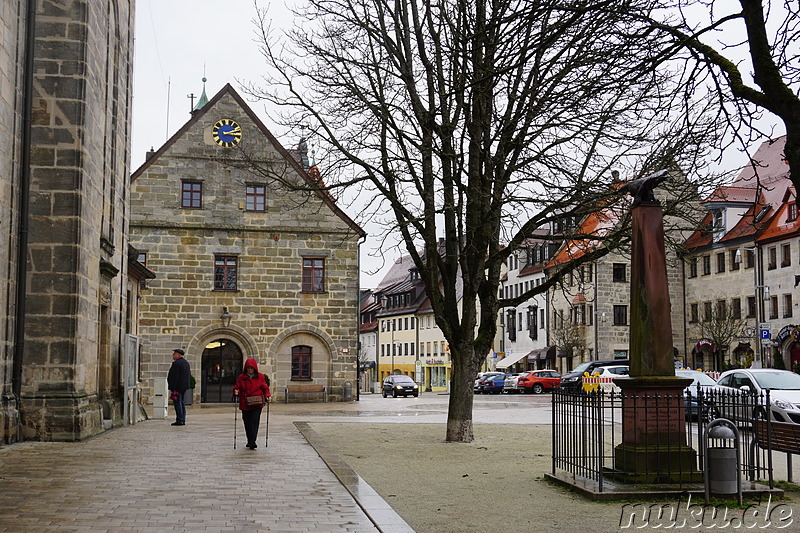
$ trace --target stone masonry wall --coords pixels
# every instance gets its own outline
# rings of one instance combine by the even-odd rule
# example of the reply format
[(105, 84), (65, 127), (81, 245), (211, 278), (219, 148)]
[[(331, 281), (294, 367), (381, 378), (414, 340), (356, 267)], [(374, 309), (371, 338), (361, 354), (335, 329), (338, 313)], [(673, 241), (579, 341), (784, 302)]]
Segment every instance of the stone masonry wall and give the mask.
[[(218, 339), (230, 339), (240, 347), (244, 358), (255, 357), (271, 380), (275, 395), (289, 382), (292, 345), (312, 346), (312, 382), (327, 386), (331, 400), (342, 399), (346, 380), (356, 384), (358, 300), (358, 234), (315, 195), (286, 189), (274, 180), (236, 162), (245, 152), (276, 172), (297, 174), (233, 97), (225, 94), (201, 111), (197, 121), (187, 127), (134, 176), (131, 199), (131, 245), (147, 254), (147, 266), (158, 275), (141, 294), (140, 331), (142, 342), (142, 373), (145, 398), (151, 394), (154, 380), (166, 378), (173, 348), (183, 347), (198, 383), (194, 398), (201, 397), (201, 354), (208, 343)], [(214, 144), (209, 133), (213, 124), (221, 118), (233, 118), (243, 127), (241, 148), (225, 149)], [(237, 291), (214, 291), (214, 254), (237, 256)], [(302, 257), (324, 258), (326, 272), (325, 293), (302, 293)], [(181, 209), (181, 183), (185, 180), (203, 183), (203, 209)], [(245, 211), (245, 192), (247, 184), (263, 184), (267, 190), (266, 212)], [(219, 317), (226, 306), (232, 318), (230, 327), (224, 328)]]
[(20, 172), (22, 57), (24, 49), (21, 39), (24, 34), (24, 3), (18, 0), (7, 0), (0, 3), (0, 135), (4, 141), (0, 145), (0, 228), (4, 229), (5, 238), (0, 241), (0, 264), (4, 265), (0, 279), (0, 308), (5, 310), (0, 329), (0, 442), (9, 442), (16, 434), (17, 418), (16, 405), (12, 387), (12, 379), (15, 321), (17, 234), (19, 216), (18, 205), (18, 191)]

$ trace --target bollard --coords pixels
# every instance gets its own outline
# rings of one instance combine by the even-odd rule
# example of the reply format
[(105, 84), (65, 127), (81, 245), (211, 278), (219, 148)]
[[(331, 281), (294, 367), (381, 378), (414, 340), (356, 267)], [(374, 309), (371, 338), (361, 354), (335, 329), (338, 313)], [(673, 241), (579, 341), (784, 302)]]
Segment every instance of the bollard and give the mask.
[(347, 402), (352, 401), (352, 384), (349, 380), (344, 383), (344, 401)]

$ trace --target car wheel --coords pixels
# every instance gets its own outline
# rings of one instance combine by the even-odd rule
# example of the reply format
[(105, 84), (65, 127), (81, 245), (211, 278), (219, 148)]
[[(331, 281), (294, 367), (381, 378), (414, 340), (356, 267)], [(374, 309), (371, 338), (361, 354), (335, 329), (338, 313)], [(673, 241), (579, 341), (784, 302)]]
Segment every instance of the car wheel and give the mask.
[(382, 390), (382, 394), (383, 398), (387, 398), (387, 392), (384, 390)]
[(539, 383), (535, 383), (532, 388), (533, 393), (538, 394), (540, 394), (544, 392), (544, 387)]
[(417, 391), (413, 393), (414, 398), (415, 397), (418, 397), (419, 395), (419, 391)]
[(397, 398), (398, 396), (398, 394), (396, 390), (393, 390), (392, 395), (393, 398)]
[(762, 407), (759, 406), (754, 409), (753, 414), (753, 419), (763, 420), (767, 420), (767, 415), (766, 410)]

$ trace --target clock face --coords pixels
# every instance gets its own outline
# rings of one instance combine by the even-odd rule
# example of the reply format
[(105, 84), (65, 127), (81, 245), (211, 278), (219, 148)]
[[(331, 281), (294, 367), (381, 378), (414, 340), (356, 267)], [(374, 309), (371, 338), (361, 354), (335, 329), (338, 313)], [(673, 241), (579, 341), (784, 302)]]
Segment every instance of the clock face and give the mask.
[(230, 148), (236, 146), (241, 139), (242, 134), (241, 127), (233, 119), (222, 119), (217, 121), (212, 128), (212, 137), (215, 143), (225, 148)]

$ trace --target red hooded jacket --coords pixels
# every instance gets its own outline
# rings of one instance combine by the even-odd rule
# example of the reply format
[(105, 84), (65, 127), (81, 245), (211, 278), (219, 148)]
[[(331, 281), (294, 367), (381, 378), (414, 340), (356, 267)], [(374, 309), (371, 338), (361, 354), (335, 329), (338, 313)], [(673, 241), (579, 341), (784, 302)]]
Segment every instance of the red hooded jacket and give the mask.
[(252, 377), (248, 376), (246, 371), (239, 375), (234, 386), (234, 391), (238, 391), (240, 409), (244, 411), (256, 409), (258, 407), (247, 407), (246, 396), (262, 396), (266, 398), (271, 396), (270, 390), (264, 375), (258, 372), (258, 367), (255, 359), (250, 358), (246, 360), (244, 367), (250, 366), (254, 368), (255, 372)]

